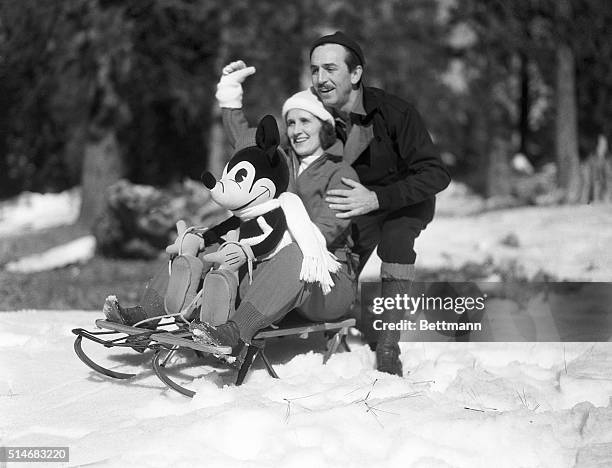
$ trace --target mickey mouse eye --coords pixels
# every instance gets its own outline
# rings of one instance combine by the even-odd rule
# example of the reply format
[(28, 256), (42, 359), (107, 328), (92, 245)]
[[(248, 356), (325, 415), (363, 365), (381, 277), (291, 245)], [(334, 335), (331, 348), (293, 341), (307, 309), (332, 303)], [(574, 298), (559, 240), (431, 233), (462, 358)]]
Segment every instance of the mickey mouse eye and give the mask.
[(235, 176), (235, 181), (239, 183), (240, 182), (241, 182), (247, 177), (248, 173), (246, 169), (243, 168), (238, 170)]

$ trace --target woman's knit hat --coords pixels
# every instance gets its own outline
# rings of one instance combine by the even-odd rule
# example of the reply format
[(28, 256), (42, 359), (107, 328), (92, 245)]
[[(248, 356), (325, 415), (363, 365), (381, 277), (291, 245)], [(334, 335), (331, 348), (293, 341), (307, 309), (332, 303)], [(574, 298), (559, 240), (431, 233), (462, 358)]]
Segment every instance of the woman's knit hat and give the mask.
[(286, 120), (287, 113), (292, 109), (299, 109), (307, 111), (311, 113), (323, 121), (329, 122), (333, 126), (335, 126), (334, 118), (329, 111), (328, 112), (310, 87), (309, 89), (298, 92), (286, 100), (282, 108), (282, 114), (283, 120)]

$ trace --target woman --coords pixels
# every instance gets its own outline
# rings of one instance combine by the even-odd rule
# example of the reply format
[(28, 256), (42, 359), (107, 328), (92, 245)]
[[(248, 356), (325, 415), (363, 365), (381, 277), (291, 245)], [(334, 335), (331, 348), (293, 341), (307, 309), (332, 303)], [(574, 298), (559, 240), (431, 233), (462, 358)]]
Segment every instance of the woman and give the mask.
[[(335, 286), (328, 295), (323, 295), (319, 287), (313, 289), (308, 300), (297, 309), (302, 316), (314, 321), (337, 319), (346, 314), (354, 300), (356, 291), (356, 279), (350, 252), (350, 220), (337, 218), (324, 199), (327, 189), (346, 188), (342, 181), (343, 177), (358, 181), (357, 175), (353, 168), (342, 161), (342, 143), (336, 136), (334, 118), (324, 107), (313, 92), (309, 89), (297, 93), (286, 100), (282, 108), (282, 116), (286, 126), (286, 134), (289, 146), (286, 150), (290, 172), (289, 190), (300, 197), (312, 221), (320, 230), (325, 238), (328, 250), (336, 255), (343, 266), (334, 278)], [(242, 107), (242, 83), (246, 77), (256, 72), (253, 67), (247, 67), (243, 61), (235, 61), (224, 67), (222, 77), (218, 85), (217, 98), (222, 111), (224, 127), (233, 147), (249, 128)]]

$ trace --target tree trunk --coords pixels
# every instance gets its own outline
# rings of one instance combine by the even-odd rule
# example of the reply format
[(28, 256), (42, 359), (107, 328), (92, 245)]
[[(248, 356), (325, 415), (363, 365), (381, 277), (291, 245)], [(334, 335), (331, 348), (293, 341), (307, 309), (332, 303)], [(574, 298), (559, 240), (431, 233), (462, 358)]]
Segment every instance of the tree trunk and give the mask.
[[(495, 92), (491, 84), (492, 80), (487, 80), (484, 89), (489, 97), (484, 104), (480, 117), (483, 132), (482, 136), (484, 143), (484, 152), (486, 160), (486, 196), (491, 197), (506, 197), (510, 195), (511, 189), (509, 157), (512, 151), (509, 143), (510, 137), (504, 124), (499, 124), (505, 120), (498, 106), (493, 105)], [(492, 64), (495, 60), (488, 54), (486, 66), (486, 75), (490, 77), (494, 76)]]
[(77, 182), (82, 179), (85, 149), (87, 144), (88, 132), (86, 116), (83, 116), (78, 124), (73, 126), (68, 133), (65, 149), (65, 153), (66, 169), (69, 174), (69, 180)]
[[(561, 40), (557, 49), (556, 94), (556, 156), (558, 168), (558, 182), (561, 188), (565, 193), (565, 203), (576, 203), (580, 197), (580, 173), (577, 116), (574, 55), (570, 45)], [(569, 3), (565, 1), (559, 3), (560, 14), (565, 18), (569, 19)]]
[(106, 201), (105, 193), (107, 188), (120, 179), (123, 174), (123, 169), (119, 145), (114, 131), (110, 129), (105, 136), (94, 142), (90, 141), (85, 146), (82, 176), (82, 203), (80, 213), (79, 222), (86, 226), (91, 227), (104, 210)]
[(209, 145), (207, 170), (213, 174), (216, 178), (220, 178), (228, 159), (227, 139), (223, 127), (221, 115), (221, 112), (216, 101), (214, 101), (211, 111), (212, 116), (208, 139)]
[(600, 135), (596, 151), (587, 158), (580, 166), (581, 179), (580, 203), (595, 203), (608, 202), (612, 201), (612, 163), (609, 157), (607, 139), (602, 135)]
[(490, 147), (489, 156), (489, 162), (487, 174), (487, 195), (490, 197), (506, 197), (510, 195), (511, 191), (510, 171), (508, 159), (509, 151), (509, 144), (499, 137), (493, 137), (493, 141), (488, 146)]
[(520, 143), (519, 152), (528, 157), (528, 151), (527, 147), (529, 135), (529, 117), (530, 107), (529, 84), (529, 77), (528, 68), (529, 62), (527, 56), (524, 52), (520, 52), (520, 78), (521, 86), (520, 109), (519, 123)]
[[(228, 143), (222, 123), (221, 111), (215, 98), (212, 103), (211, 112), (211, 124), (208, 136), (208, 159), (207, 170), (217, 178), (221, 176), (224, 167), (229, 159)], [(225, 9), (220, 13), (219, 26), (219, 44), (217, 58), (215, 62), (215, 70), (220, 76), (222, 68), (226, 65), (229, 59), (229, 43), (231, 39), (230, 23), (231, 13), (229, 9)]]
[(111, 77), (111, 62), (110, 57), (104, 55), (98, 58), (98, 67), (96, 79), (94, 86), (94, 93), (85, 145), (81, 179), (82, 195), (82, 202), (79, 218), (79, 222), (87, 227), (91, 228), (104, 209), (106, 201), (105, 196), (106, 189), (121, 178), (124, 172), (122, 157), (116, 131), (129, 121), (130, 117), (129, 109), (116, 92)]

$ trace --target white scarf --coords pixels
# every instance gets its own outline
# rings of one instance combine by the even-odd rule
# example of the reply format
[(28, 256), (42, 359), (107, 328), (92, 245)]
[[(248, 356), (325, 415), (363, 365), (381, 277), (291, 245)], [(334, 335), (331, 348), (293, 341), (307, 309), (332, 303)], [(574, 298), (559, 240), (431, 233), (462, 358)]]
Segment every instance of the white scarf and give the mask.
[(311, 220), (300, 198), (296, 195), (289, 192), (283, 192), (278, 199), (273, 199), (256, 206), (232, 212), (243, 220), (248, 220), (264, 214), (276, 208), (281, 207), (285, 215), (289, 233), (300, 249), (303, 255), (303, 260), (300, 275), (300, 280), (310, 283), (318, 282), (324, 294), (328, 294), (334, 285), (331, 273), (337, 272), (341, 266), (336, 257), (327, 250), (325, 239), (320, 230)]

